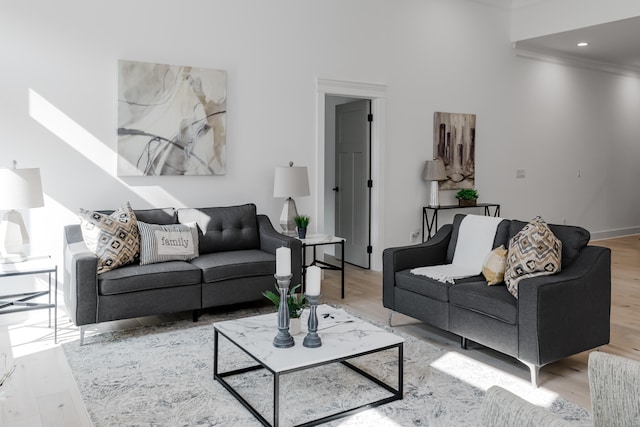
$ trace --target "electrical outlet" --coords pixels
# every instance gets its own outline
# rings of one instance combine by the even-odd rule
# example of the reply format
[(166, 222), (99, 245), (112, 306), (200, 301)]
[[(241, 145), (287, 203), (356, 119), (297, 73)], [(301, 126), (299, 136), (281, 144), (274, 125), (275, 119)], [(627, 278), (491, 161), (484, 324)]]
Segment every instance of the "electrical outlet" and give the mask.
[(516, 170), (516, 178), (518, 179), (522, 179), (526, 177), (526, 173), (525, 169), (520, 169)]
[(410, 233), (409, 243), (416, 243), (419, 239), (420, 234), (420, 230), (415, 230)]

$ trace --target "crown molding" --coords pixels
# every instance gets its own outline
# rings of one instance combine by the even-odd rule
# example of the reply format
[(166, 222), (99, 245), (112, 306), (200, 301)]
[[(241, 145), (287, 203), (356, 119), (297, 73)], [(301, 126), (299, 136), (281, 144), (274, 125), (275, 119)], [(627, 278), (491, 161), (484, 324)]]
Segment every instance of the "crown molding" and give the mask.
[(514, 42), (514, 49), (516, 56), (526, 58), (547, 62), (606, 72), (619, 75), (640, 78), (640, 67), (628, 66), (587, 59), (561, 53), (554, 51), (548, 51), (519, 48)]

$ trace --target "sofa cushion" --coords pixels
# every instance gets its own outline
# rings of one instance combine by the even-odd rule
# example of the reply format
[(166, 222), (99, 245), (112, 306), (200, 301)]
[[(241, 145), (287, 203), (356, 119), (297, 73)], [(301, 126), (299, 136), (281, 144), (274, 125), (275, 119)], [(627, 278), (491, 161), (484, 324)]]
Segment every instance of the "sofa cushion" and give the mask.
[(510, 240), (507, 258), (507, 262), (504, 280), (509, 291), (517, 298), (518, 294), (518, 284), (523, 279), (551, 274), (560, 271), (562, 250), (562, 243), (552, 232), (547, 225), (540, 217), (536, 217), (521, 230)]
[(156, 208), (158, 209), (136, 210), (134, 211), (138, 220), (141, 221), (152, 224), (161, 224), (165, 225), (170, 224), (174, 224), (178, 223), (177, 213), (174, 208)]
[(187, 262), (181, 261), (170, 261), (161, 263), (147, 265), (131, 264), (102, 274), (99, 280), (98, 288), (101, 295), (112, 295), (154, 289), (200, 284), (202, 275), (201, 270), (197, 267)]
[(482, 273), (486, 280), (488, 285), (495, 285), (504, 282), (504, 275), (506, 268), (507, 249), (505, 249), (504, 245), (500, 245), (500, 247), (494, 249), (488, 254), (483, 263)]
[(450, 304), (488, 316), (510, 324), (516, 324), (517, 320), (517, 300), (510, 294), (505, 285), (488, 286), (485, 281), (472, 282), (457, 284), (451, 287), (449, 294)]
[(198, 257), (190, 262), (200, 268), (203, 273), (203, 282), (208, 283), (245, 277), (269, 275), (273, 276), (276, 270), (275, 255), (259, 250), (245, 250), (241, 251), (234, 251), (210, 253)]
[(253, 203), (239, 206), (204, 208), (186, 208), (178, 210), (178, 218), (180, 223), (197, 222), (199, 229), (199, 250), (201, 255), (210, 253), (242, 250), (259, 249), (260, 245), (259, 234), (256, 213), (256, 207)]
[(179, 260), (188, 261), (198, 256), (198, 232), (196, 223), (186, 224), (169, 224), (165, 225), (157, 224), (148, 224), (138, 220), (138, 225), (140, 237), (140, 264), (144, 265), (175, 260)]
[(480, 276), (475, 276), (467, 278), (455, 279), (454, 284), (441, 282), (437, 280), (424, 276), (410, 273), (410, 269), (396, 272), (395, 278), (397, 287), (421, 295), (440, 301), (445, 302), (449, 302), (449, 289), (457, 284), (476, 281), (484, 279)]
[(97, 271), (98, 275), (135, 261), (139, 254), (139, 236), (136, 216), (128, 201), (124, 206), (108, 215), (102, 213), (79, 209), (83, 239), (88, 249), (98, 257)]
[[(548, 224), (549, 228), (553, 233), (562, 243), (562, 250), (561, 267), (563, 269), (570, 265), (578, 256), (581, 250), (589, 244), (590, 234), (586, 229), (577, 226), (561, 225)], [(527, 223), (519, 220), (511, 220), (510, 238), (516, 235)]]

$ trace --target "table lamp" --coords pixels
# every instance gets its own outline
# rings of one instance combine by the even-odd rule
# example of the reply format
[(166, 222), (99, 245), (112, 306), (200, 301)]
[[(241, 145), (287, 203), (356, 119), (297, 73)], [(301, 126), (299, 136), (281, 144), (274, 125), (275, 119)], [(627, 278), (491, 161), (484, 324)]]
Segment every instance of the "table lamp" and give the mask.
[(445, 167), (442, 159), (436, 158), (432, 160), (425, 161), (422, 177), (425, 181), (431, 181), (430, 199), (429, 206), (432, 207), (439, 207), (439, 188), (438, 181), (448, 180), (445, 171)]
[(22, 216), (16, 209), (26, 209), (44, 206), (40, 172), (39, 168), (17, 169), (15, 160), (12, 169), (5, 168), (0, 170), (0, 210), (7, 210), (0, 224), (0, 263), (12, 263), (25, 261), (27, 257), (24, 253), (25, 245), (29, 243), (29, 237)]
[(283, 234), (294, 236), (296, 235), (295, 217), (298, 215), (295, 202), (291, 197), (304, 196), (308, 196), (310, 193), (309, 188), (307, 167), (294, 167), (293, 162), (289, 162), (289, 167), (277, 167), (275, 172), (273, 197), (286, 197), (282, 212), (280, 218), (280, 224), (283, 230)]

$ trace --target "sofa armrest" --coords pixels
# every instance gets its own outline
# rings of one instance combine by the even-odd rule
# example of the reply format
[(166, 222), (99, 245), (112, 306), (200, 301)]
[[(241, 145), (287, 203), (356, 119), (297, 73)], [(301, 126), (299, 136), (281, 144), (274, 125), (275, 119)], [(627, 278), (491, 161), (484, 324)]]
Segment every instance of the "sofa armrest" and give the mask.
[(540, 366), (583, 351), (609, 343), (610, 336), (611, 286), (611, 249), (594, 246), (586, 246), (580, 253), (577, 259), (565, 270), (553, 275), (525, 279), (520, 282), (518, 288), (519, 358)]
[(291, 249), (291, 267), (293, 276), (291, 280), (291, 285), (296, 285), (302, 282), (302, 243), (296, 238), (284, 235), (276, 231), (268, 217), (265, 215), (257, 215), (258, 224), (260, 239), (260, 249), (265, 252), (275, 254), (277, 247), (287, 247)]
[(84, 243), (79, 224), (64, 226), (63, 251), (64, 279), (63, 286), (64, 300), (69, 316), (77, 326), (96, 323), (97, 319), (97, 313), (98, 297), (97, 256), (90, 251)]
[(447, 250), (451, 236), (453, 227), (450, 223), (440, 229), (433, 238), (421, 244), (400, 247), (388, 248), (383, 251), (383, 306), (394, 310), (394, 303), (393, 299), (395, 283), (395, 273), (403, 270), (425, 266), (446, 264), (446, 260)]

